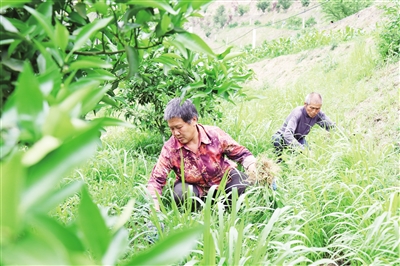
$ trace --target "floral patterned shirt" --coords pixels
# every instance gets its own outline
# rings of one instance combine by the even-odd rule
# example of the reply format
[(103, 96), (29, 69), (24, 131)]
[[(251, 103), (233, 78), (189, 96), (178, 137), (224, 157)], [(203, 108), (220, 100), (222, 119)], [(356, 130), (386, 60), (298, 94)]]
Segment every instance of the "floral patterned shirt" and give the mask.
[[(250, 164), (255, 163), (256, 159), (247, 148), (238, 144), (237, 142), (221, 129), (215, 126), (209, 126), (197, 124), (197, 129), (199, 133), (200, 144), (197, 154), (182, 144), (172, 136), (164, 145), (158, 160), (152, 171), (147, 187), (154, 199), (157, 191), (160, 196), (166, 183), (168, 175), (171, 170), (175, 172), (177, 182), (184, 177), (185, 183), (195, 186), (199, 191), (201, 196), (205, 194), (212, 185), (219, 185), (225, 173), (231, 169), (237, 166), (235, 162), (242, 164), (246, 169)], [(184, 174), (182, 173), (181, 164), (183, 163)]]

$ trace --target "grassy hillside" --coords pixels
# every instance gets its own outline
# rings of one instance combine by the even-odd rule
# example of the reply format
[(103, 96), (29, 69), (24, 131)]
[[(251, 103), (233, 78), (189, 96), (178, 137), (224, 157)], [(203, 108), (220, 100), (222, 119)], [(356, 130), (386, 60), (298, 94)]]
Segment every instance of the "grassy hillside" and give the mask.
[[(203, 38), (216, 52), (220, 52), (228, 46), (233, 46), (238, 48), (253, 44), (253, 30), (256, 30), (255, 42), (256, 46), (260, 46), (263, 42), (274, 40), (281, 38), (294, 37), (300, 34), (305, 30), (315, 29), (319, 31), (326, 31), (342, 29), (347, 26), (369, 32), (375, 28), (377, 24), (381, 22), (381, 17), (382, 11), (376, 7), (382, 4), (382, 2), (378, 2), (374, 5), (340, 21), (334, 21), (327, 19), (322, 10), (321, 3), (311, 1), (307, 7), (302, 6), (301, 1), (293, 1), (290, 7), (286, 10), (272, 9), (272, 2), (264, 13), (256, 7), (258, 1), (249, 1), (217, 1), (211, 2), (208, 8), (201, 12), (202, 18), (193, 18), (187, 25), (188, 29), (191, 30)], [(222, 16), (226, 17), (226, 23), (222, 27), (214, 21), (218, 15), (218, 10), (222, 5), (224, 8), (224, 12)], [(249, 7), (248, 11), (242, 15), (238, 14), (238, 6)], [(307, 21), (315, 21), (311, 24), (306, 24)]]
[[(281, 125), (288, 114), (295, 106), (302, 105), (306, 94), (312, 91), (320, 92), (324, 98), (323, 110), (337, 125), (337, 129), (330, 133), (315, 127), (308, 137), (312, 152), (297, 155), (287, 154), (278, 179), (278, 189), (275, 193), (265, 186), (254, 186), (238, 199), (231, 210), (227, 210), (221, 202), (211, 205), (204, 203), (203, 210), (193, 213), (186, 209), (179, 210), (170, 199), (173, 178), (168, 184), (162, 198), (162, 213), (157, 216), (149, 214), (149, 203), (146, 197), (145, 185), (162, 145), (162, 138), (149, 132), (138, 132), (132, 129), (110, 128), (107, 135), (103, 137), (103, 146), (89, 163), (79, 169), (66, 180), (83, 179), (87, 182), (94, 201), (105, 208), (105, 212), (112, 214), (120, 213), (130, 198), (135, 198), (134, 212), (129, 221), (130, 246), (125, 259), (152, 246), (147, 240), (147, 236), (153, 234), (146, 225), (149, 220), (158, 225), (161, 220), (166, 227), (160, 234), (161, 239), (180, 228), (190, 227), (200, 223), (206, 227), (194, 251), (178, 265), (399, 265), (399, 156), (400, 148), (398, 116), (399, 63), (383, 63), (377, 54), (375, 41), (376, 29), (372, 24), (363, 24), (368, 31), (364, 34), (345, 41), (278, 57), (262, 59), (248, 66), (255, 71), (256, 79), (243, 85), (252, 100), (237, 99), (236, 105), (227, 102), (219, 106), (224, 115), (222, 122), (215, 122), (203, 117), (200, 122), (206, 124), (217, 124), (239, 142), (249, 148), (258, 158), (265, 157), (273, 158), (271, 136)], [(80, 198), (75, 195), (52, 213), (65, 223), (75, 218), (76, 205)], [(355, 23), (361, 17), (356, 15), (344, 22), (336, 22), (335, 26), (321, 23), (320, 27), (340, 27)], [(225, 32), (233, 37), (247, 29), (244, 27)], [(379, 18), (380, 11), (371, 7), (369, 16)], [(293, 34), (287, 29), (270, 28), (284, 34)], [(286, 14), (276, 14), (276, 20), (293, 11), (289, 9)], [(253, 16), (262, 16), (254, 10)], [(225, 38), (220, 30), (217, 35)], [(225, 1), (228, 6), (235, 2)], [(317, 22), (322, 18), (316, 15)]]

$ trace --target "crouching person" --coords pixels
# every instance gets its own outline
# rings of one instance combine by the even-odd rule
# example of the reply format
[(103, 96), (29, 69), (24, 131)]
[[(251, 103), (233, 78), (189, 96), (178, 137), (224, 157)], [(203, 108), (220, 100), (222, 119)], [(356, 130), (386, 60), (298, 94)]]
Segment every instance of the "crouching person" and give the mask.
[(176, 175), (174, 187), (174, 200), (179, 206), (184, 202), (190, 185), (194, 195), (201, 198), (206, 196), (211, 186), (220, 184), (225, 174), (227, 173), (227, 180), (225, 188), (226, 193), (230, 192), (236, 187), (239, 195), (243, 193), (249, 185), (247, 174), (240, 171), (236, 168), (238, 162), (245, 168), (247, 173), (256, 171), (256, 159), (247, 148), (239, 144), (225, 132), (216, 126), (203, 125), (198, 123), (198, 113), (193, 103), (189, 100), (183, 101), (179, 98), (174, 98), (167, 105), (164, 114), (164, 118), (167, 122), (172, 134), (171, 138), (165, 142), (162, 149), (157, 162), (152, 171), (147, 186), (148, 191), (154, 201), (155, 209), (159, 211), (159, 203), (157, 199), (157, 193), (161, 195), (170, 171), (174, 171)]

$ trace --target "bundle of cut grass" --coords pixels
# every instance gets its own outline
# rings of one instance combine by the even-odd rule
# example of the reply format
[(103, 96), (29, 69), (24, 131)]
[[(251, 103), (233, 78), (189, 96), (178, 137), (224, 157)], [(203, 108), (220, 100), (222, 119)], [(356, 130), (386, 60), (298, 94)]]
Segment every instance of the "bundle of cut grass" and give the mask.
[(260, 155), (257, 159), (257, 172), (253, 173), (249, 173), (249, 177), (248, 181), (252, 184), (265, 185), (269, 185), (267, 186), (272, 187), (273, 182), (276, 181), (277, 177), (280, 173), (281, 169), (273, 160), (268, 158), (264, 155)]

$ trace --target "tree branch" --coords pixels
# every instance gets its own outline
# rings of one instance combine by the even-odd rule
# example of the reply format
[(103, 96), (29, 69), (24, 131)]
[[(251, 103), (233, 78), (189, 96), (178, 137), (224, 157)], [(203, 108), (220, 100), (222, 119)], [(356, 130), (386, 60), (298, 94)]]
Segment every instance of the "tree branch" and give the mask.
[[(76, 51), (72, 54), (83, 55), (100, 55), (104, 54), (109, 55), (123, 53), (126, 51), (124, 50), (118, 50), (116, 51), (92, 51), (94, 52), (86, 51)], [(136, 47), (136, 49), (148, 49), (159, 45), (162, 44), (162, 41), (155, 43), (152, 45), (144, 47)]]

